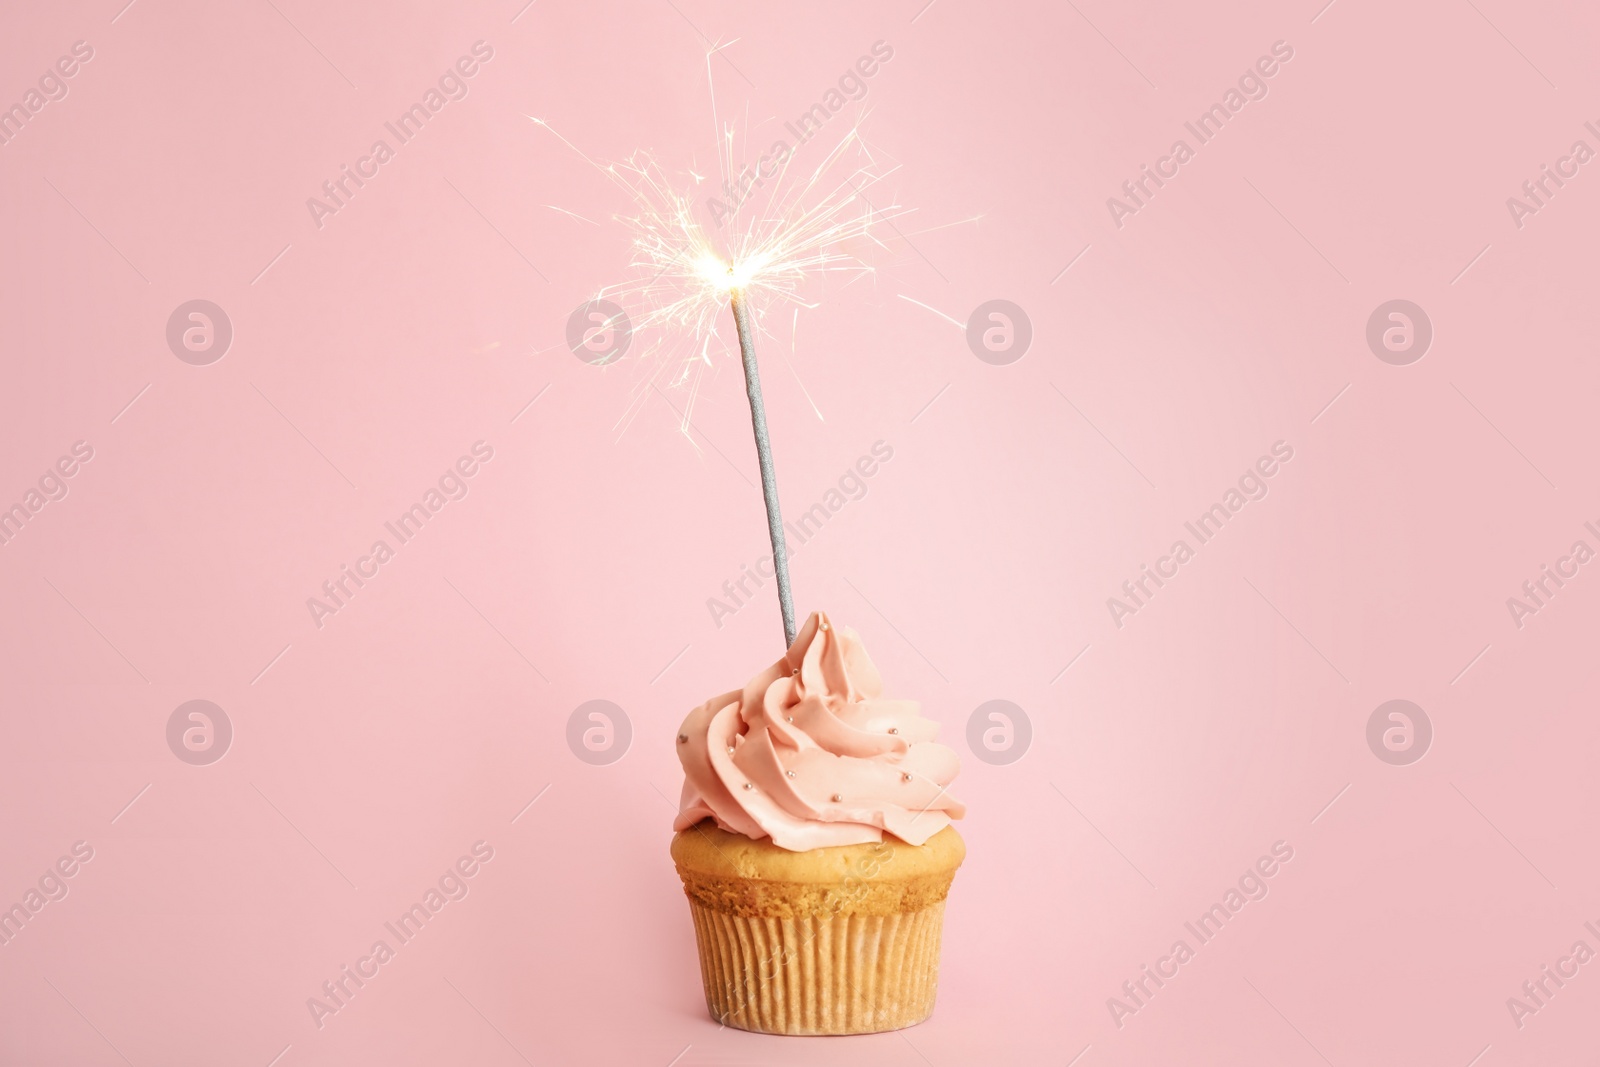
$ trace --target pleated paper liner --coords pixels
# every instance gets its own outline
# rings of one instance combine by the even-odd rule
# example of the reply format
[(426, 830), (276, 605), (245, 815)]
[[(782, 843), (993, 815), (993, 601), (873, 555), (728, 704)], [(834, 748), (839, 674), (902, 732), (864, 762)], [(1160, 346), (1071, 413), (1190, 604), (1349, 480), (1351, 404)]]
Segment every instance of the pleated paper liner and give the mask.
[(920, 911), (883, 916), (843, 915), (794, 918), (744, 917), (722, 913), (691, 903), (708, 1007), (713, 1018), (727, 1025), (761, 1033), (803, 1035), (871, 1033), (898, 1029), (918, 1024), (931, 1016), (936, 998), (943, 902)]
[(772, 1034), (819, 1035), (881, 1032), (911, 1026), (928, 1019), (935, 1005), (945, 898), (966, 849), (953, 829), (946, 829), (921, 847), (893, 841), (793, 853), (701, 823), (679, 835), (672, 848), (694, 922), (707, 1005), (713, 1019), (736, 1028)]

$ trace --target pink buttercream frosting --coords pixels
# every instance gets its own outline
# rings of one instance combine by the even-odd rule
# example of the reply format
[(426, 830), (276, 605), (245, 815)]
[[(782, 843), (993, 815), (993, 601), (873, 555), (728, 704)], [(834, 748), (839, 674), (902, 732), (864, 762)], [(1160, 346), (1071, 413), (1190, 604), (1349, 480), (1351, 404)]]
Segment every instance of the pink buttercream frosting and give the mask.
[(813, 613), (784, 657), (749, 681), (743, 689), (723, 694), (692, 710), (680, 728), (677, 749), (686, 777), (675, 828), (682, 831), (709, 816), (723, 829), (757, 839), (770, 837), (774, 844), (791, 851), (881, 841), (884, 831), (917, 846), (965, 814), (964, 806), (945, 791), (960, 769), (955, 751), (937, 742), (938, 724), (922, 717), (917, 702), (882, 699), (880, 677), (855, 632), (833, 626), (824, 613)]

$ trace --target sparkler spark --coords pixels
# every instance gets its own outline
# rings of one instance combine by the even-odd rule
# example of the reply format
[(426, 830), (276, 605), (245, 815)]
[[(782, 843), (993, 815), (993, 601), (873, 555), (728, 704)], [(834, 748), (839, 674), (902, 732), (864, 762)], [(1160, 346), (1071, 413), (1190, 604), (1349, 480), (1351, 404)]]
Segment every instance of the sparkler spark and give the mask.
[(741, 162), (736, 130), (717, 121), (714, 85), (711, 96), (722, 195), (704, 199), (716, 232), (708, 230), (695, 206), (707, 179), (689, 169), (690, 182), (674, 182), (654, 155), (640, 151), (624, 162), (601, 166), (542, 120), (531, 117), (627, 194), (632, 206), (618, 217), (631, 234), (633, 279), (601, 289), (593, 299), (613, 301), (632, 316), (646, 376), (636, 385), (625, 421), (637, 413), (658, 378), (670, 370), (673, 384), (690, 386), (680, 428), (687, 437), (701, 374), (712, 367), (711, 343), (730, 348), (719, 327), (732, 312), (753, 425), (786, 648), (796, 637), (782, 518), (755, 352), (763, 310), (784, 303), (810, 309), (804, 289), (815, 280), (840, 273), (850, 282), (872, 273), (872, 267), (858, 255), (870, 245), (887, 248), (877, 229), (886, 224), (902, 239), (906, 237), (891, 221), (909, 212), (893, 199), (879, 207), (866, 195), (895, 171), (880, 165), (861, 137), (859, 120), (808, 173), (794, 170), (811, 137), (792, 148), (780, 140), (754, 167)]
[(741, 140), (731, 125), (720, 129), (718, 151), (719, 188), (690, 170), (676, 182), (656, 156), (642, 151), (621, 162), (603, 165), (590, 158), (544, 121), (528, 116), (559, 139), (628, 196), (628, 210), (615, 216), (631, 236), (630, 279), (599, 289), (594, 299), (610, 299), (627, 309), (648, 379), (635, 392), (639, 397), (663, 375), (671, 386), (687, 385), (696, 392), (700, 374), (713, 366), (712, 351), (731, 352), (737, 342), (728, 335), (726, 318), (732, 293), (742, 294), (762, 334), (763, 313), (778, 303), (809, 309), (817, 305), (805, 295), (808, 284), (829, 276), (855, 281), (875, 271), (862, 255), (872, 248), (888, 249), (880, 230), (910, 211), (887, 195), (879, 205), (868, 195), (898, 169), (881, 165), (861, 136), (859, 121), (807, 172), (798, 169), (810, 142), (788, 148), (754, 166), (737, 162)]

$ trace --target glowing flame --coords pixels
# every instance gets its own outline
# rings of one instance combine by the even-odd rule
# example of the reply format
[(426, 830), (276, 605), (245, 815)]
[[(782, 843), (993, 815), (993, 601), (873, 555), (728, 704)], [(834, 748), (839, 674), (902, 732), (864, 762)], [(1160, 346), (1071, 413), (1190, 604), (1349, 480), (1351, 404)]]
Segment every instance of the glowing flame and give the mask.
[[(672, 382), (679, 385), (709, 361), (710, 341), (724, 341), (731, 330), (727, 298), (736, 289), (758, 310), (778, 302), (814, 308), (801, 293), (805, 283), (827, 273), (866, 277), (873, 272), (850, 245), (885, 245), (877, 232), (907, 211), (890, 198), (874, 204), (875, 188), (891, 171), (879, 170), (854, 126), (822, 157), (814, 144), (799, 145), (773, 170), (752, 180), (750, 167), (735, 165), (736, 140), (732, 128), (722, 131), (720, 150), (721, 187), (691, 175), (675, 182), (654, 157), (641, 151), (626, 161), (602, 166), (582, 156), (628, 194), (632, 210), (616, 217), (632, 234), (634, 279), (603, 288), (594, 297), (615, 301), (629, 312), (642, 360), (673, 369)], [(816, 159), (811, 170), (796, 178), (797, 165), (808, 154)]]
[(760, 334), (763, 310), (784, 303), (811, 309), (802, 289), (820, 277), (843, 275), (849, 282), (872, 274), (873, 268), (856, 255), (870, 244), (886, 249), (884, 235), (910, 243), (893, 221), (909, 212), (877, 188), (896, 169), (881, 167), (853, 124), (828, 151), (816, 136), (752, 167), (742, 158), (733, 126), (718, 125), (718, 184), (690, 169), (682, 179), (672, 179), (654, 156), (640, 151), (625, 161), (601, 166), (540, 119), (534, 119), (629, 195), (631, 212), (616, 217), (632, 232), (634, 280), (603, 288), (594, 296), (623, 305), (631, 320), (638, 357), (648, 374), (635, 391), (634, 411), (664, 372), (670, 385), (689, 385), (691, 406), (701, 373), (712, 366), (711, 351), (737, 352), (728, 300), (735, 290), (751, 308)]

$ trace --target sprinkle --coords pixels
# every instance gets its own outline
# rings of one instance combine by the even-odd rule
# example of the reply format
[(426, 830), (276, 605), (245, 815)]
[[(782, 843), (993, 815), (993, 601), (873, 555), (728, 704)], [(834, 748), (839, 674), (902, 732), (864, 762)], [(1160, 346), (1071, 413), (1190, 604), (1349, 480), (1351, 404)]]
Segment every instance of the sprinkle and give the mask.
[(831, 799), (833, 803), (838, 803), (842, 801), (842, 794), (833, 794)]
[(786, 772), (788, 777), (792, 779), (797, 777), (796, 772), (791, 769)]
[(688, 739), (686, 735), (680, 733), (678, 736), (678, 744), (686, 743)]

